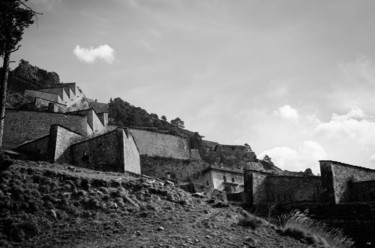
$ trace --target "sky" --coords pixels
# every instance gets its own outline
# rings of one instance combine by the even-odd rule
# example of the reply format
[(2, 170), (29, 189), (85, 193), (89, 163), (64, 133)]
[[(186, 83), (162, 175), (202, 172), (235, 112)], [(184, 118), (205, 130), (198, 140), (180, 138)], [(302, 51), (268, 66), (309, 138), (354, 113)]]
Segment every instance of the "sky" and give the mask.
[(199, 132), (205, 139), (225, 144), (240, 144), (248, 143), (260, 158), (267, 154), (279, 168), (295, 171), (302, 171), (309, 167), (319, 174), (319, 160), (333, 160), (375, 169), (375, 14), (375, 1), (369, 0), (229, 0), (29, 0), (28, 5), (44, 15), (38, 16), (38, 22), (27, 29), (23, 37), (21, 49), (12, 55), (12, 61), (23, 59), (38, 67), (57, 72), (62, 82), (77, 82), (87, 97), (103, 102), (116, 97), (170, 120), (179, 117), (184, 121), (187, 129)]

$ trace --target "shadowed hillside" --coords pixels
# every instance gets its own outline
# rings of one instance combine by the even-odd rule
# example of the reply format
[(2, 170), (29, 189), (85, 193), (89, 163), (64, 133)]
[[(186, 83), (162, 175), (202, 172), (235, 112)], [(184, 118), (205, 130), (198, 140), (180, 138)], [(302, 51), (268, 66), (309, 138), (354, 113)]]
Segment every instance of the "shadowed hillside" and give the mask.
[[(232, 206), (215, 197), (201, 196), (197, 198), (175, 186), (170, 182), (147, 177), (125, 174), (99, 172), (65, 165), (51, 164), (44, 162), (16, 161), (3, 158), (0, 182), (0, 241), (3, 247), (166, 247), (329, 247), (321, 238), (312, 236), (305, 230), (297, 235), (288, 233), (287, 229), (280, 228), (248, 213), (239, 207)], [(9, 167), (4, 169), (6, 162)]]

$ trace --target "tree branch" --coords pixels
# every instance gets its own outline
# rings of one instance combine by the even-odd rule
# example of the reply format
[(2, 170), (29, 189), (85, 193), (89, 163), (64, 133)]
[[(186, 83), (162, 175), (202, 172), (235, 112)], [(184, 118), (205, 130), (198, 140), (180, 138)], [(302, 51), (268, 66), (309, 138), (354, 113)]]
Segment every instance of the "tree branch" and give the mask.
[(44, 13), (40, 13), (35, 11), (27, 5), (26, 4), (26, 3), (20, 0), (19, 2), (25, 7), (29, 10), (34, 14), (38, 15), (42, 15)]
[(20, 45), (18, 45), (15, 49), (10, 51), (10, 53), (12, 53), (18, 50), (20, 50), (18, 49), (22, 46)]

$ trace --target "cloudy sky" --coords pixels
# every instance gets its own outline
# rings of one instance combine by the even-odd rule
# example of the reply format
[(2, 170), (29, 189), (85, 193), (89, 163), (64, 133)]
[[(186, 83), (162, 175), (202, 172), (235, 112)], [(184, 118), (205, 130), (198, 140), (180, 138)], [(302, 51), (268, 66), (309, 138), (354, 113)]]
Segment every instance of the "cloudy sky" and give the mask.
[(110, 98), (119, 97), (150, 112), (167, 116), (168, 120), (178, 117), (185, 121), (185, 125), (189, 130), (198, 131), (207, 139), (226, 144), (249, 144), (259, 157), (268, 154), (277, 165), (284, 169), (301, 171), (308, 167), (318, 173), (318, 160), (330, 159), (375, 169), (375, 1), (369, 0), (284, 0), (106, 0), (29, 0), (29, 6), (44, 14), (38, 17), (38, 25), (34, 25), (25, 32), (22, 49), (11, 57), (16, 61), (22, 58), (39, 67), (58, 72), (63, 82), (76, 81), (88, 97), (107, 103)]

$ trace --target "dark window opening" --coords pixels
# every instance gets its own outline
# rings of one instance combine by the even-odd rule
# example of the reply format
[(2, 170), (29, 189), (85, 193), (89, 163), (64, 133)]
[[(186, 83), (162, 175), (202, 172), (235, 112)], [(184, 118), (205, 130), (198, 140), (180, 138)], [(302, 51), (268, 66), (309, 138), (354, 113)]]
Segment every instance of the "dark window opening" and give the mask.
[(223, 179), (225, 183), (226, 181), (226, 176), (223, 176)]
[(232, 182), (235, 182), (235, 178), (233, 176), (232, 178)]
[(208, 182), (207, 180), (206, 185), (209, 186), (209, 181)]

